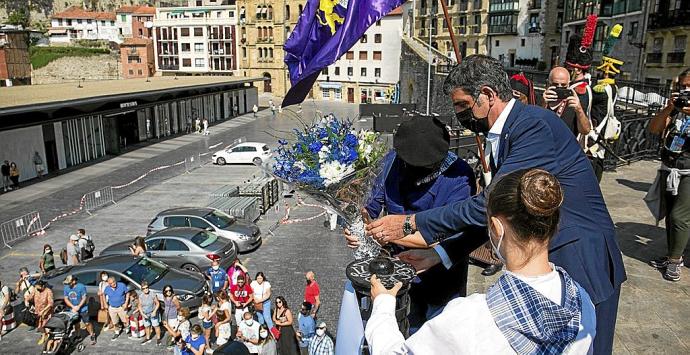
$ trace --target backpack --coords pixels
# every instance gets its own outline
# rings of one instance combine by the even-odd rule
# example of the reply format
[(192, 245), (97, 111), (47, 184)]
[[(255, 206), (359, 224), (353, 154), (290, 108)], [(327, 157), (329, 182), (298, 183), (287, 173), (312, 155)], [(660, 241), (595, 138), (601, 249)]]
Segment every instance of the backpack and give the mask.
[(80, 252), (81, 254), (81, 260), (85, 260), (88, 259), (93, 258), (94, 255), (95, 245), (90, 237), (86, 240), (86, 246), (81, 248)]
[(62, 248), (59, 255), (60, 257), (60, 259), (63, 264), (63, 265), (67, 265), (67, 252), (65, 248)]

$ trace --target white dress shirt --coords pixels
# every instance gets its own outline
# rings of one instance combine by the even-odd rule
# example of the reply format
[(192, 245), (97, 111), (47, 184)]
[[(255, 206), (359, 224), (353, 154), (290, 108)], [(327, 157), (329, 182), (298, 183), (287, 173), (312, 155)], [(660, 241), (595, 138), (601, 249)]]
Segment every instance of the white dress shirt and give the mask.
[[(490, 153), (493, 157), (495, 163), (498, 164), (498, 157), (500, 146), (500, 138), (506, 121), (514, 105), (516, 100), (513, 98), (508, 102), (506, 106), (492, 126), (487, 134), (486, 138), (487, 142), (487, 148), (491, 147), (490, 148)], [(488, 159), (488, 155), (486, 158)]]

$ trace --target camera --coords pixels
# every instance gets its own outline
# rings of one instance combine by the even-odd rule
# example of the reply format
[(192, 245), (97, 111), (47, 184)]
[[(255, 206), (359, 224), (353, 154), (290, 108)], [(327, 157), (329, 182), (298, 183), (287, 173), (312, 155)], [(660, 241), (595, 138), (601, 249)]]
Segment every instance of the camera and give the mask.
[(690, 107), (690, 90), (684, 90), (680, 91), (679, 96), (677, 97), (673, 100), (673, 104), (676, 108), (680, 109), (681, 108)]
[(561, 101), (568, 98), (568, 97), (572, 96), (572, 91), (569, 89), (567, 88), (557, 87), (552, 90), (557, 94), (558, 101)]

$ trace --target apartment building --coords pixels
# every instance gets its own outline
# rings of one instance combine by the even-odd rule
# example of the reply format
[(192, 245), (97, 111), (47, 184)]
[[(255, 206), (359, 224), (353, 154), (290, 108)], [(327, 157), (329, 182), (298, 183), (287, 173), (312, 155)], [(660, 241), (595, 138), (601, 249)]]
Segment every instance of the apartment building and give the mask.
[(285, 95), (290, 87), (289, 75), (284, 60), (283, 45), (294, 28), (306, 2), (302, 0), (286, 0), (279, 2), (264, 0), (238, 0), (237, 4), (239, 11), (239, 47), (240, 53), (239, 57), (242, 75), (252, 77), (260, 76), (266, 79), (259, 91), (266, 93), (271, 93), (275, 96), (281, 97)]
[(156, 71), (160, 71), (163, 75), (197, 75), (202, 73), (221, 75), (237, 75), (239, 67), (237, 59), (237, 10), (233, 0), (191, 0), (184, 6), (161, 7), (156, 9), (156, 14), (153, 21), (154, 49), (156, 60)]
[(678, 0), (657, 0), (649, 3), (649, 21), (646, 40), (646, 51), (644, 71), (644, 78), (645, 82), (663, 84), (670, 87), (675, 77), (684, 69), (690, 67), (690, 55), (685, 54), (690, 45), (690, 2)]
[(116, 15), (116, 24), (119, 34), (124, 38), (128, 38), (132, 37), (137, 38), (153, 38), (153, 19), (156, 13), (156, 9), (147, 5), (143, 5), (141, 6), (122, 6), (115, 11)]
[(563, 62), (567, 48), (570, 35), (576, 33), (582, 33), (587, 16), (596, 13), (599, 17), (594, 39), (593, 52), (595, 63), (600, 62), (604, 41), (613, 25), (620, 23), (623, 27), (623, 33), (611, 55), (626, 62), (621, 68), (621, 72), (618, 77), (622, 79), (641, 80), (642, 62), (644, 51), (644, 37), (646, 26), (646, 9), (642, 6), (643, 0), (565, 0), (564, 14), (561, 43), (560, 61)]
[(317, 80), (314, 90), (314, 97), (318, 99), (340, 101), (351, 103), (390, 103), (400, 76), (401, 39), (403, 31), (403, 11), (401, 7), (395, 9), (371, 26), (355, 45), (333, 64), (323, 70)]
[(502, 61), (506, 67), (530, 67), (536, 69), (543, 60), (542, 46), (544, 41), (544, 22), (545, 8), (542, 0), (489, 0), (488, 19), (488, 43), (490, 55)]
[(70, 43), (72, 40), (79, 39), (104, 40), (112, 42), (121, 43), (122, 39), (119, 34), (116, 24), (115, 12), (104, 12), (88, 11), (76, 6), (72, 6), (61, 12), (56, 13), (51, 16), (51, 27), (48, 32), (51, 43)]

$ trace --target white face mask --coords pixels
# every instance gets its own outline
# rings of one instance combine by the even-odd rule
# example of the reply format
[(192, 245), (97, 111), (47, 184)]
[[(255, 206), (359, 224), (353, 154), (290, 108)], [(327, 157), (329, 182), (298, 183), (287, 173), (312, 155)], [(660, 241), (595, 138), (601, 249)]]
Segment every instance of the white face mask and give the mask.
[(500, 247), (503, 239), (505, 235), (505, 230), (500, 220), (496, 219), (497, 226), (500, 231), (500, 237), (499, 235), (497, 244), (494, 244), (493, 238), (491, 234), (492, 234), (493, 228), (489, 228), (489, 239), (495, 254), (496, 254), (497, 257), (505, 266), (506, 262), (500, 251)]
[(192, 335), (191, 338), (193, 340), (197, 340), (199, 337), (199, 335)]
[(45, 249), (44, 251), (46, 254), (51, 252), (51, 249), (47, 249), (49, 248)]
[(218, 270), (219, 268), (219, 266), (217, 265), (213, 266), (212, 267), (213, 270)]
[(264, 330), (259, 333), (259, 334), (261, 338), (267, 338), (268, 334), (268, 332)]
[(325, 335), (325, 329), (318, 329), (317, 327), (316, 332), (316, 334), (320, 337), (321, 337)]
[(107, 281), (108, 280), (108, 276), (104, 276), (100, 279), (102, 279), (102, 281)]
[(178, 323), (179, 322), (183, 322), (185, 318), (182, 316), (177, 316)]
[(252, 326), (253, 324), (253, 320), (251, 319), (247, 320), (245, 320), (246, 325), (248, 326)]

